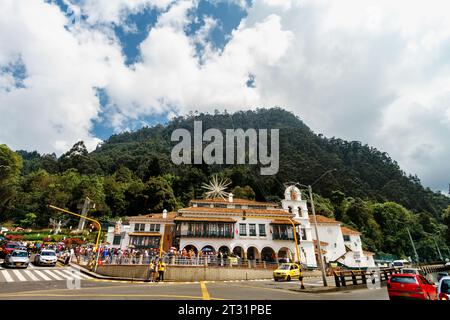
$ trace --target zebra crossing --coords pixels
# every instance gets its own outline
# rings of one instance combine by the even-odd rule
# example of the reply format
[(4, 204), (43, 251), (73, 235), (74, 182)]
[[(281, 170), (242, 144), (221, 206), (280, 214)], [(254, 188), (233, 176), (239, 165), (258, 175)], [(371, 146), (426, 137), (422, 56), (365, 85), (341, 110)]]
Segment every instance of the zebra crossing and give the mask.
[(92, 278), (91, 277), (78, 271), (78, 270), (74, 268), (44, 269), (33, 268), (29, 269), (0, 269), (0, 283), (26, 282), (47, 281), (66, 281), (70, 279), (88, 280)]

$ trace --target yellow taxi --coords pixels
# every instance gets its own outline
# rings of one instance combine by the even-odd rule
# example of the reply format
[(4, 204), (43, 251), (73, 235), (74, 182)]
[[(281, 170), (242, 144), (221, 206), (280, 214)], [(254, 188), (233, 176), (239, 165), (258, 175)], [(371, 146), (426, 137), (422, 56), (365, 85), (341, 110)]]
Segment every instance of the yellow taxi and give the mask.
[(231, 265), (236, 265), (238, 264), (238, 260), (237, 257), (229, 256), (228, 258), (230, 266)]
[(283, 263), (273, 272), (273, 276), (275, 281), (279, 281), (280, 279), (284, 280), (289, 281), (292, 279), (297, 278), (298, 279), (301, 275), (301, 268), (299, 264), (295, 263)]

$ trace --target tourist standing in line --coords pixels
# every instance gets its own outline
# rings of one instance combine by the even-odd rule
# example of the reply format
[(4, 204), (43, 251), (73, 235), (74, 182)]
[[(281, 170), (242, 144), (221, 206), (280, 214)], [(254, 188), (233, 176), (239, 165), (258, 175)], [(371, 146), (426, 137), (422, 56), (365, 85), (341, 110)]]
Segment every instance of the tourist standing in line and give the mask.
[(158, 281), (164, 281), (165, 264), (161, 259), (158, 264)]

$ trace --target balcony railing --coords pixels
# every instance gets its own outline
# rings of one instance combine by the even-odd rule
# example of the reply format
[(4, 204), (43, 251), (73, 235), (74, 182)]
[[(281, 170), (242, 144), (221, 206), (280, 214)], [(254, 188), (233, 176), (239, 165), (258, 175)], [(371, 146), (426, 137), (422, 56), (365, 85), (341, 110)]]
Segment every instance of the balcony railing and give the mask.
[(189, 237), (210, 238), (234, 238), (234, 234), (233, 232), (229, 232), (229, 233), (219, 231), (217, 232), (205, 232), (185, 231), (179, 231), (174, 234), (178, 237)]
[(273, 240), (289, 240), (293, 241), (294, 240), (294, 236), (289, 234), (285, 234), (273, 233)]

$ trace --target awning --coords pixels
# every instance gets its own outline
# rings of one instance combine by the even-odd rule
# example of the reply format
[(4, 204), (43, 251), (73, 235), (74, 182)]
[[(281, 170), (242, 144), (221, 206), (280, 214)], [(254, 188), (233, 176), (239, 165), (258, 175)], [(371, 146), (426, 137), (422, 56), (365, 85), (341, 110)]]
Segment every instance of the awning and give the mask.
[(151, 236), (159, 237), (163, 236), (159, 233), (153, 232), (132, 232), (134, 233), (129, 233), (129, 236)]
[[(276, 225), (288, 225), (292, 226), (292, 223), (288, 220), (274, 220), (269, 224)], [(300, 225), (300, 223), (296, 221), (294, 221), (292, 222), (296, 225)]]
[(231, 218), (224, 218), (204, 217), (186, 217), (180, 216), (173, 219), (176, 221), (189, 221), (208, 222), (219, 222), (234, 223), (237, 221)]

